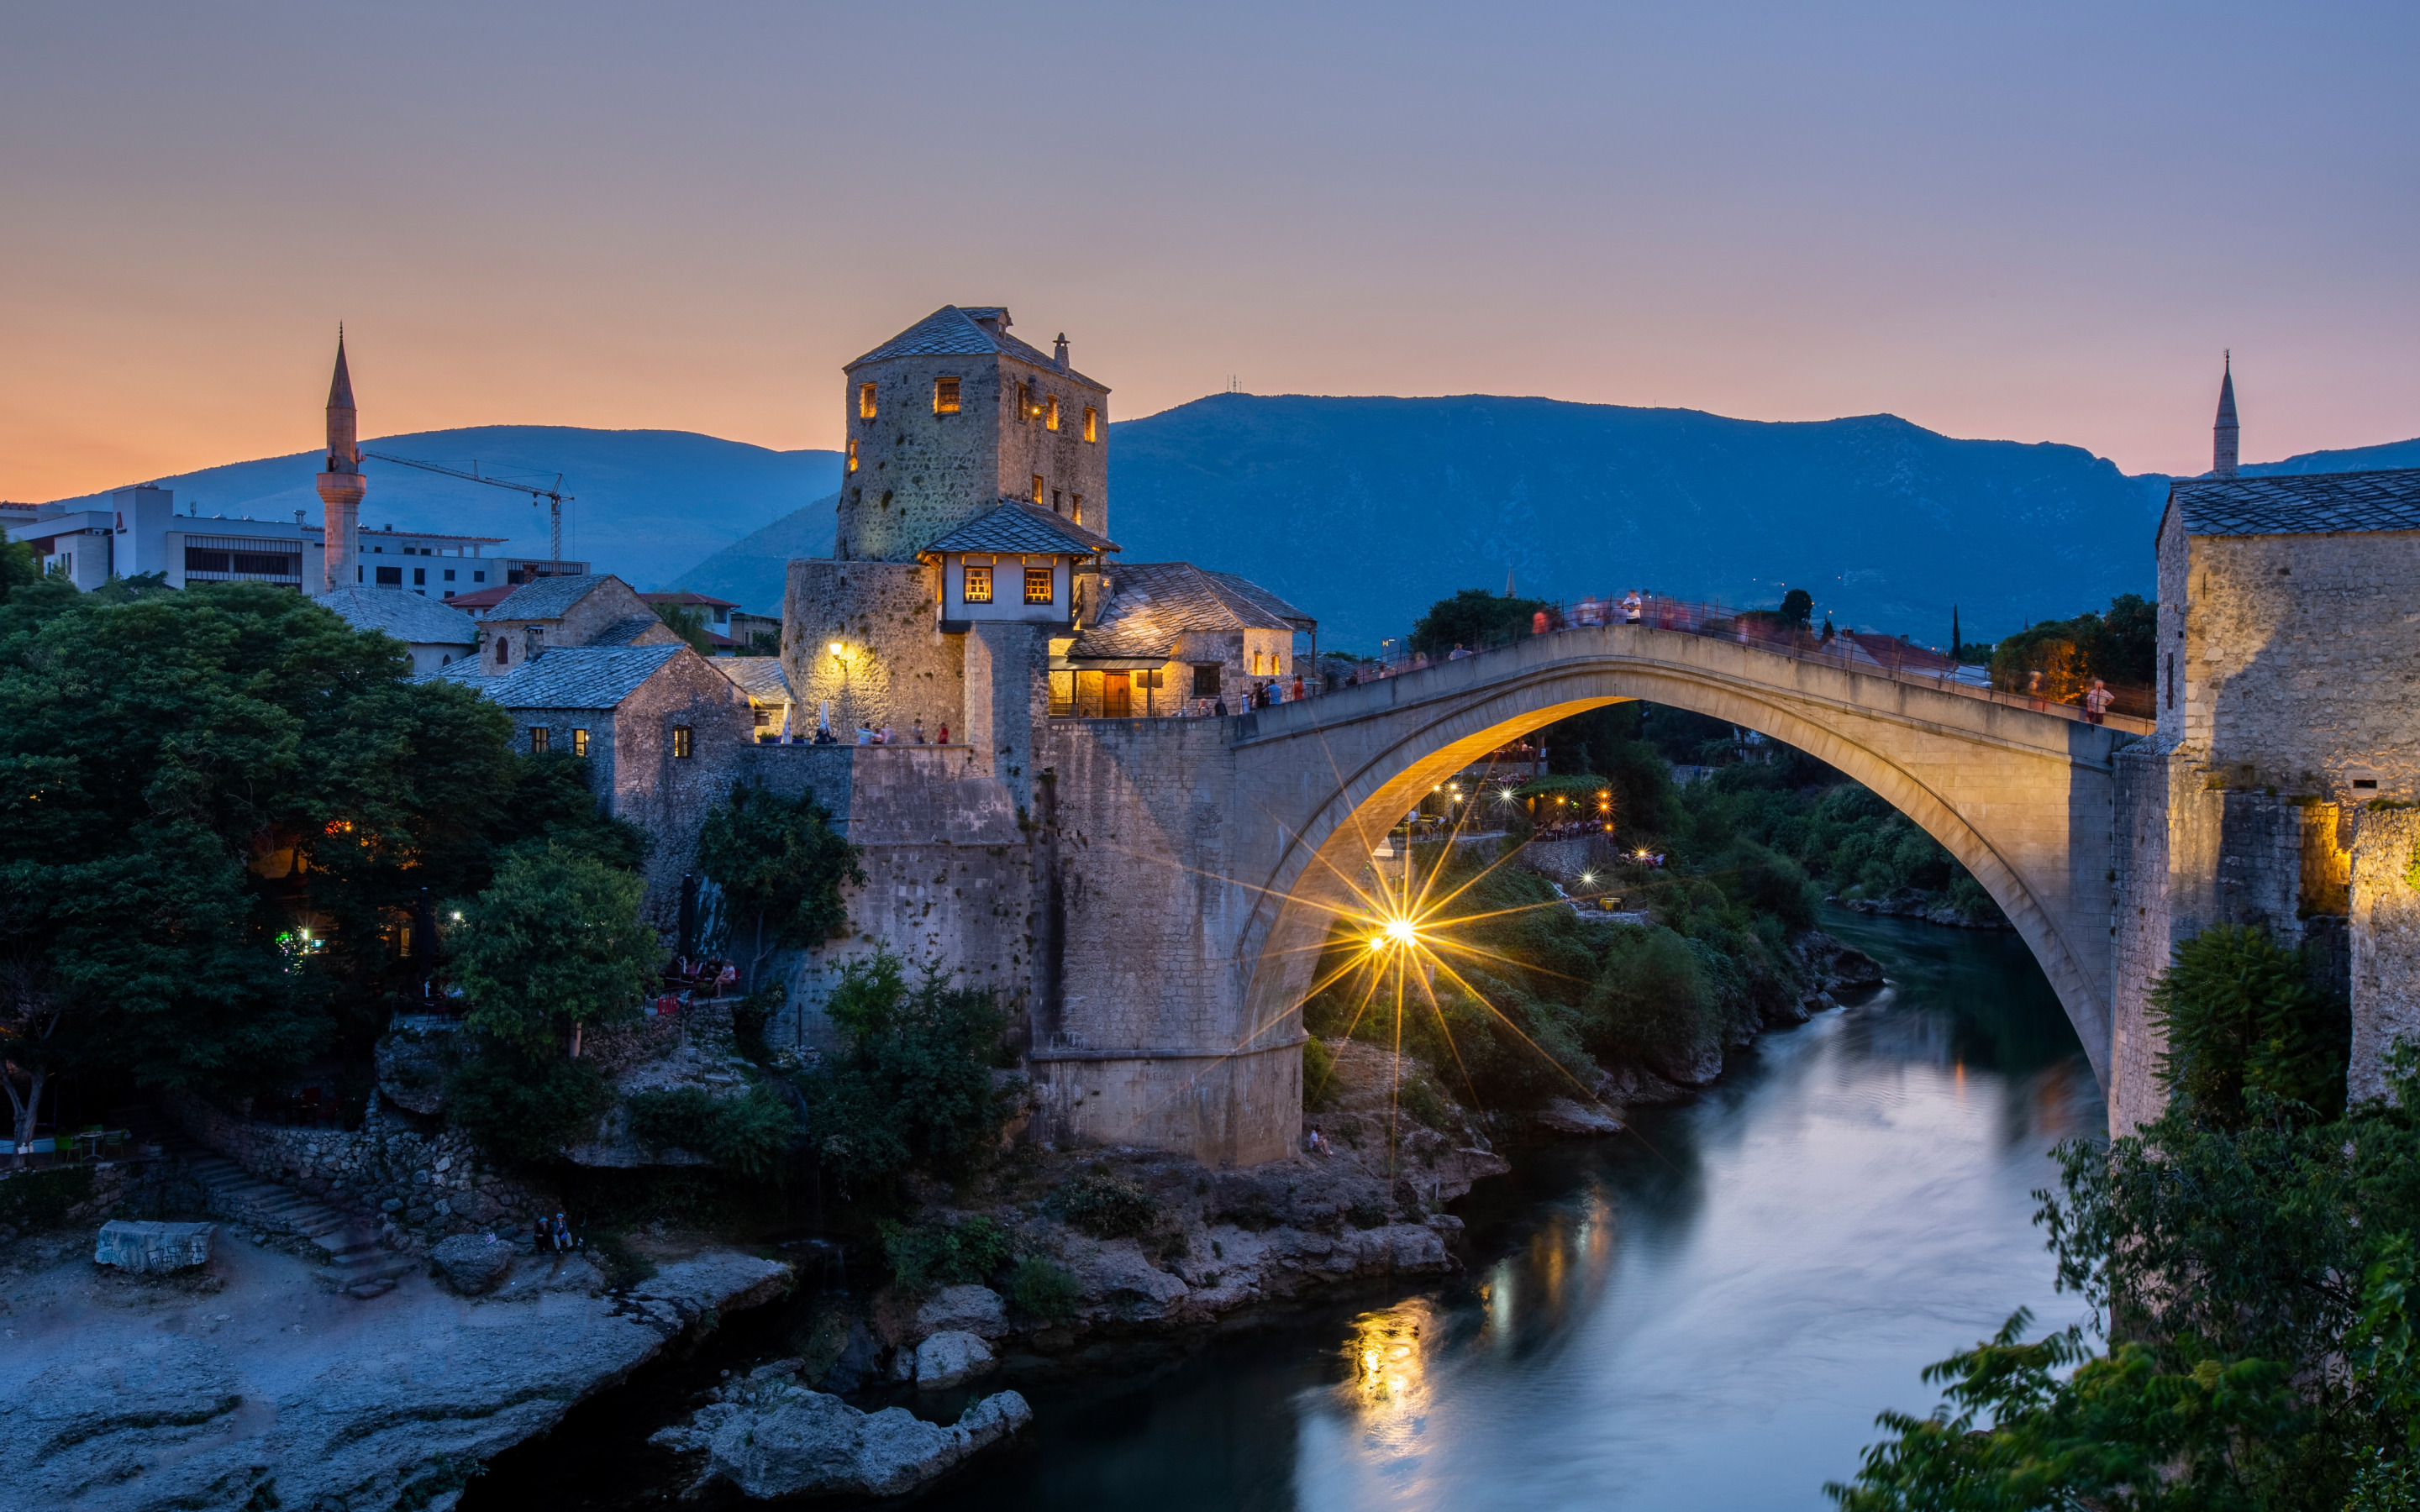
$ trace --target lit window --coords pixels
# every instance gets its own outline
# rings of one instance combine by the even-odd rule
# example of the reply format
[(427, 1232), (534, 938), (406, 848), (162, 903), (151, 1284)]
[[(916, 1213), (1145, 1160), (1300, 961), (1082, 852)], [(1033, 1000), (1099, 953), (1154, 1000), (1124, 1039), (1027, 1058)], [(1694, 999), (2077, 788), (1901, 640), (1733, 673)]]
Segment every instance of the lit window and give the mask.
[(1042, 501), (1046, 489), (1046, 484), (1044, 476), (1036, 473), (1032, 478), (1030, 499), (1038, 504)]
[(549, 728), (540, 726), (529, 728), (529, 748), (533, 754), (545, 752), (549, 749), (550, 733)]
[(1075, 493), (1071, 498), (1071, 517), (1075, 523), (1081, 524), (1084, 518), (1084, 496)]
[(589, 732), (583, 728), (575, 728), (572, 732), (572, 753), (577, 757), (585, 758), (588, 754)]
[(858, 441), (855, 437), (846, 439), (846, 451), (845, 471), (850, 473), (857, 471), (859, 467)]
[(1032, 418), (1032, 410), (1030, 388), (1020, 381), (1015, 387), (1016, 417), (1021, 424)]
[(960, 379), (954, 377), (941, 377), (935, 380), (933, 406), (935, 414), (953, 414), (960, 411), (959, 391)]
[(1054, 569), (1048, 566), (1024, 568), (1024, 603), (1047, 605), (1054, 602)]
[(693, 755), (693, 733), (691, 727), (676, 724), (673, 729), (673, 754), (675, 759), (690, 759)]
[(1046, 428), (1054, 432), (1060, 428), (1059, 402), (1056, 395), (1048, 395), (1046, 400)]
[(861, 419), (869, 420), (876, 418), (877, 413), (876, 397), (876, 385), (872, 382), (865, 382), (859, 385), (858, 407)]
[(1098, 439), (1098, 423), (1097, 409), (1089, 406), (1084, 409), (1083, 419), (1082, 439), (1087, 442), (1096, 442)]
[(963, 568), (962, 599), (969, 603), (989, 603), (993, 601), (993, 568), (987, 565), (977, 565), (970, 563)]

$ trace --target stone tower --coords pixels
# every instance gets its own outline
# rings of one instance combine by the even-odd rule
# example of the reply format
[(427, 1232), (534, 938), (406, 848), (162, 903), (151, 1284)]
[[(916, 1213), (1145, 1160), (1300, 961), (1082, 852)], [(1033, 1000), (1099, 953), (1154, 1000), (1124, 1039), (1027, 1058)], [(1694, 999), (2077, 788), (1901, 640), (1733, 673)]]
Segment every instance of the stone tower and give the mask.
[(2239, 429), (2236, 403), (2231, 378), (2231, 350), (2226, 353), (2213, 436), (2213, 477), (2231, 478), (2238, 474), (2239, 448)]
[(1047, 354), (1010, 334), (1006, 308), (946, 306), (845, 366), (846, 456), (833, 555), (843, 561), (914, 562), (927, 544), (1006, 500), (1026, 500), (1107, 536), (1107, 388), (1070, 367), (1063, 334)]
[(365, 494), (366, 481), (360, 471), (360, 454), (357, 442), (357, 413), (351, 389), (341, 327), (339, 344), (326, 410), (327, 453), (325, 470), (316, 478), (316, 489), (323, 503), (323, 539), (324, 592), (354, 585), (353, 554), (359, 506)]

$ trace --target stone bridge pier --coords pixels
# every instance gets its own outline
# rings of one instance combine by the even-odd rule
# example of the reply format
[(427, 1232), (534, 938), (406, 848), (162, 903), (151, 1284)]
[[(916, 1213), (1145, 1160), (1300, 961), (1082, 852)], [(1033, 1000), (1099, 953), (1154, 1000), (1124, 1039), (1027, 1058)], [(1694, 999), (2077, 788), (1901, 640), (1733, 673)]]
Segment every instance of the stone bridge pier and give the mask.
[(2062, 717), (1731, 641), (1630, 625), (1572, 629), (1319, 698), (1218, 720), (1050, 720), (1035, 735), (1032, 1062), (1049, 1129), (1063, 1138), (1187, 1149), (1211, 1164), (1249, 1165), (1289, 1153), (1300, 1131), (1300, 1003), (1329, 927), (1380, 836), (1436, 784), (1490, 750), (1547, 724), (1606, 703), (1642, 698), (1714, 717), (1801, 748), (1870, 788), (1946, 846), (2003, 907), (2055, 987), (2105, 1087), (2111, 1059), (2115, 754), (2136, 736)]

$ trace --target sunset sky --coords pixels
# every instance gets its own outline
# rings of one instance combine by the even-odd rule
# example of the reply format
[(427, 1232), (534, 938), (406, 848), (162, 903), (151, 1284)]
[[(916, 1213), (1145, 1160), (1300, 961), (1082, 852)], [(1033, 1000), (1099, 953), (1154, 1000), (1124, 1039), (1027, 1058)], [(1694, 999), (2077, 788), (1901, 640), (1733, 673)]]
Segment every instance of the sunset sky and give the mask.
[(1238, 383), (1255, 393), (1530, 394), (1787, 421), (1890, 411), (1952, 435), (2078, 443), (2136, 471), (2203, 469), (2221, 348), (2236, 350), (2246, 461), (2420, 436), (2420, 6), (2048, 5), (13, 5), (0, 10), (0, 498), (40, 500), (315, 444), (336, 322), (347, 323), (365, 436), (492, 422), (690, 429), (784, 449), (839, 443), (841, 363), (942, 303), (1005, 303), (1037, 344), (1062, 331), (1127, 419)]

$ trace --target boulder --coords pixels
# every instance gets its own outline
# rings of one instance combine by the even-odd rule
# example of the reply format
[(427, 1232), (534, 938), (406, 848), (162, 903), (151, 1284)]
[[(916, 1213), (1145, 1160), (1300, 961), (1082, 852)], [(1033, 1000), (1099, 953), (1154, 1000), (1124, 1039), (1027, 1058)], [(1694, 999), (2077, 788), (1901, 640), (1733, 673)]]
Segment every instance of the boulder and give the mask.
[(1060, 1257), (1074, 1275), (1086, 1304), (1107, 1304), (1129, 1320), (1149, 1320), (1160, 1318), (1188, 1293), (1188, 1287), (1178, 1277), (1151, 1264), (1135, 1240), (1125, 1239), (1102, 1242), (1078, 1241), (1068, 1243)]
[(515, 1252), (512, 1245), (475, 1235), (463, 1233), (440, 1242), (429, 1253), (432, 1270), (456, 1291), (466, 1296), (485, 1295), (502, 1283), (512, 1268)]
[(1603, 1108), (1585, 1105), (1568, 1098), (1555, 1098), (1535, 1115), (1535, 1121), (1541, 1128), (1555, 1134), (1575, 1136), (1604, 1135), (1621, 1133), (1624, 1125)]
[(1885, 980), (1880, 964), (1863, 951), (1852, 948), (1841, 950), (1831, 964), (1833, 986), (1848, 990), (1859, 990), (1882, 987)]
[(943, 1331), (930, 1335), (919, 1344), (914, 1352), (916, 1383), (923, 1389), (945, 1389), (994, 1369), (997, 1361), (989, 1346), (980, 1335), (965, 1331)]
[(388, 1102), (420, 1115), (435, 1115), (445, 1108), (450, 1078), (459, 1060), (456, 1034), (444, 1031), (426, 1032), (399, 1031), (383, 1036), (374, 1047), (373, 1056), (380, 1095)]
[(925, 1485), (971, 1455), (1029, 1425), (1032, 1412), (1018, 1392), (1004, 1392), (975, 1402), (950, 1427), (924, 1422), (899, 1407), (866, 1414), (833, 1396), (792, 1386), (776, 1386), (741, 1400), (701, 1408), (688, 1427), (663, 1429), (649, 1442), (675, 1450), (705, 1451), (709, 1458), (700, 1485), (720, 1477), (756, 1500), (818, 1495), (899, 1496)]
[(214, 1224), (114, 1220), (103, 1225), (97, 1237), (94, 1262), (134, 1273), (163, 1273), (207, 1264)]
[(922, 1304), (916, 1313), (915, 1333), (920, 1337), (951, 1331), (972, 1333), (987, 1340), (1001, 1337), (1008, 1332), (1005, 1304), (999, 1294), (981, 1285), (964, 1285), (945, 1288)]

